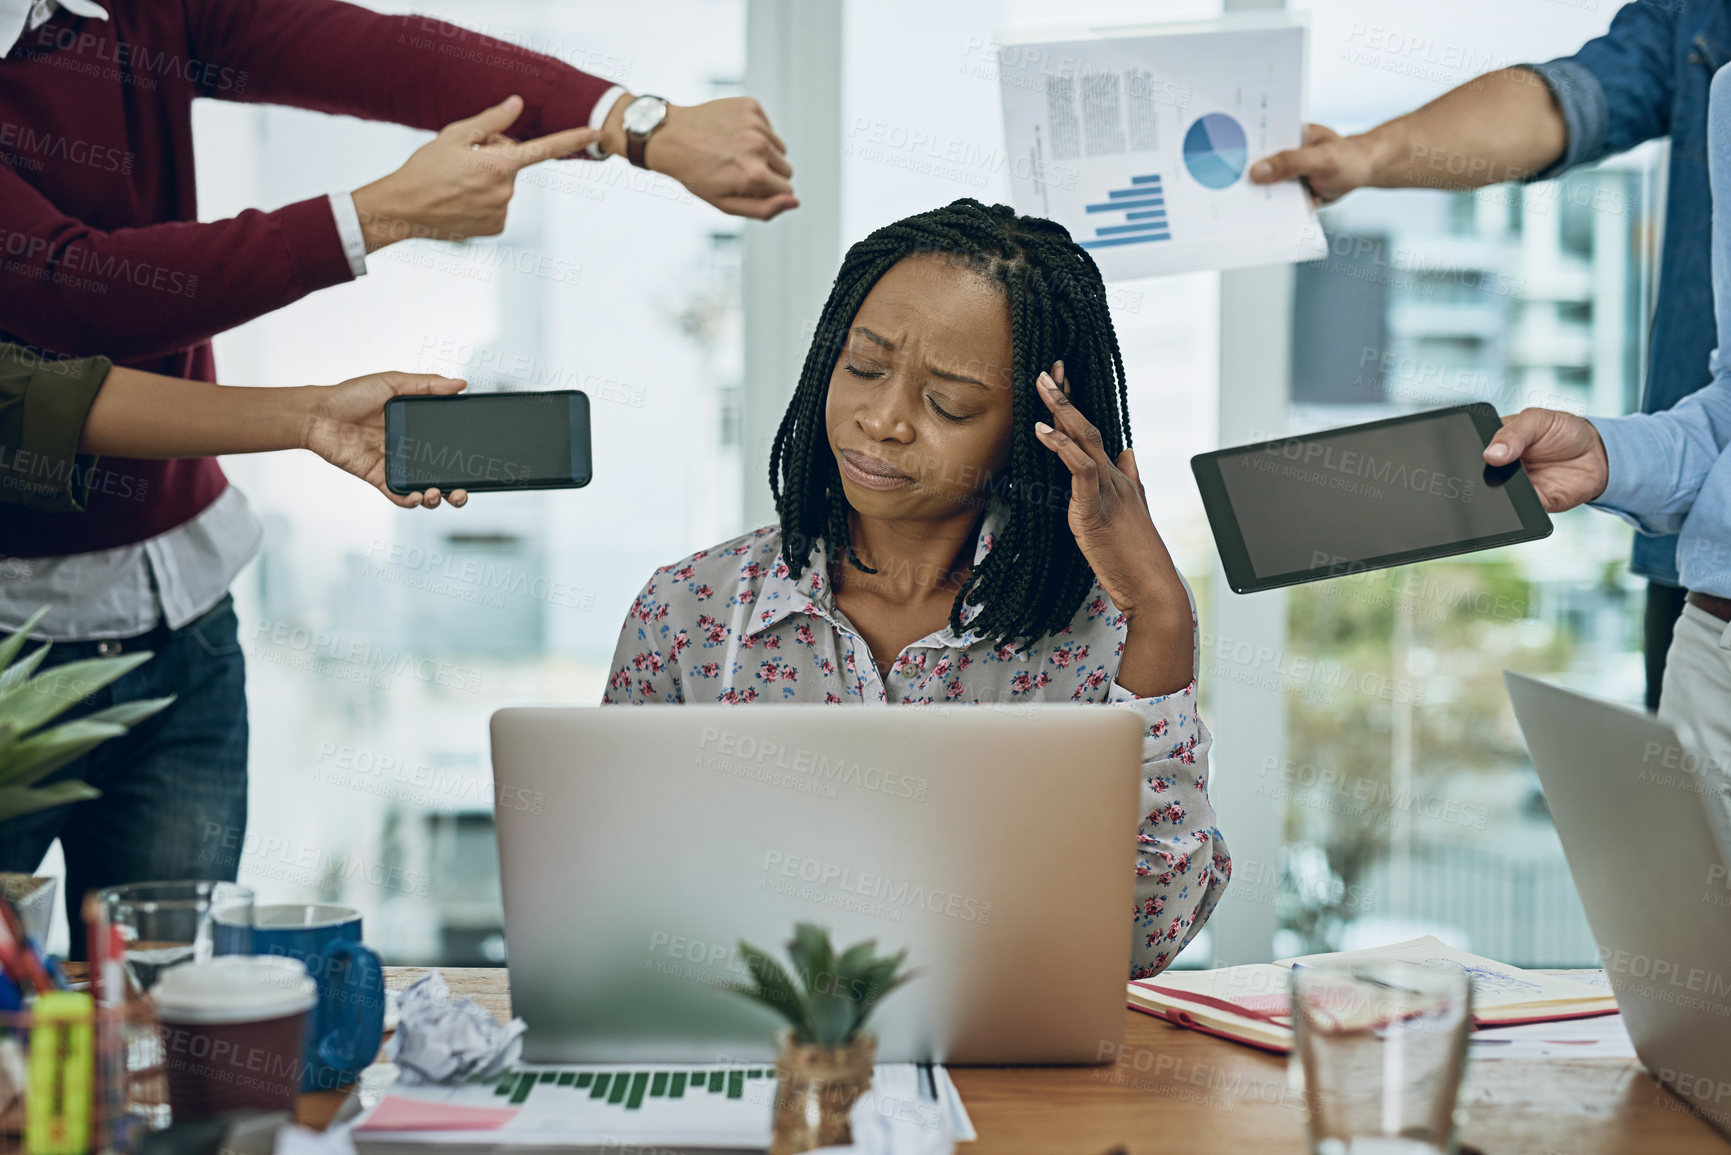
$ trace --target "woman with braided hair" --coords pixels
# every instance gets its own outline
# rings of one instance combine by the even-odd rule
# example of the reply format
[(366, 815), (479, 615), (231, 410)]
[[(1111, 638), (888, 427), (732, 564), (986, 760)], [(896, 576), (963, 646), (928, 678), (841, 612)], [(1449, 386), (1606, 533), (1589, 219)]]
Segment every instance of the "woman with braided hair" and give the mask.
[(1201, 927), (1224, 890), (1231, 867), (1207, 794), (1208, 733), (1196, 712), (1194, 604), (1152, 521), (1130, 447), (1125, 373), (1098, 268), (1059, 224), (967, 199), (877, 229), (849, 250), (823, 310), (801, 376), (774, 443), (769, 474), (780, 522), (657, 570), (628, 611), (604, 703), (815, 702), (865, 705), (1061, 701), (1112, 703), (1138, 710), (1146, 725), (1140, 834), (1125, 854), (1137, 877), (1132, 978), (1161, 972)]

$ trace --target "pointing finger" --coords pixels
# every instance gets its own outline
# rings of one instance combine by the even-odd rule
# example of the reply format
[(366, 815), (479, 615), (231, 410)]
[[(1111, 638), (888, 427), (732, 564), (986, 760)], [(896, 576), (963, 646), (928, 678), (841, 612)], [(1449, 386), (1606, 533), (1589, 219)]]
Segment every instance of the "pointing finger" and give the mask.
[(568, 156), (581, 150), (600, 139), (600, 131), (585, 126), (564, 130), (531, 140), (494, 146), (494, 150), (505, 156), (517, 171), (543, 161)]
[(493, 134), (501, 133), (516, 121), (523, 108), (522, 98), (513, 94), (498, 104), (485, 109), (471, 117), (454, 122), (446, 127), (444, 131), (457, 137), (462, 143), (470, 144), (487, 140)]

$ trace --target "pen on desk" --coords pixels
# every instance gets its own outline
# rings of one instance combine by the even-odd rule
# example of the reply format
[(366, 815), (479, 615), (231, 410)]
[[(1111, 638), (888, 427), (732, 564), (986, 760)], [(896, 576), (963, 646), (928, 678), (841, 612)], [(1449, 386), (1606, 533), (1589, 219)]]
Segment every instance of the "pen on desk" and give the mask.
[(933, 1102), (938, 1102), (938, 1097), (932, 1063), (928, 1061), (917, 1064), (921, 1085), (928, 1099)]

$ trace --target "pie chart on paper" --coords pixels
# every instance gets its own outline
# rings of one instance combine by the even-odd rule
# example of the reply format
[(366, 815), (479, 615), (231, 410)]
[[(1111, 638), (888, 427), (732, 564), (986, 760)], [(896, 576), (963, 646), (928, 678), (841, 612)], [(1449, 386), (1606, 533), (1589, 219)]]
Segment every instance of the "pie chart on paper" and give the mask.
[(1208, 113), (1194, 122), (1187, 131), (1182, 146), (1184, 164), (1193, 178), (1204, 187), (1217, 190), (1229, 187), (1241, 177), (1247, 164), (1247, 140), (1244, 130), (1237, 120), (1225, 113)]

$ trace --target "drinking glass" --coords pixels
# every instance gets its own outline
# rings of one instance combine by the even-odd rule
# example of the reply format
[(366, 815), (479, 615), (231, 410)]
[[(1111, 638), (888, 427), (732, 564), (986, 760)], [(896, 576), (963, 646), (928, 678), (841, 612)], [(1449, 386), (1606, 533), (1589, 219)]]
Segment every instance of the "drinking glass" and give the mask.
[(1392, 961), (1304, 964), (1293, 969), (1292, 997), (1295, 1049), (1303, 1073), (1307, 1136), (1312, 1155), (1456, 1155), (1456, 1100), (1465, 1069), (1471, 1018), (1471, 981), (1462, 971)]
[(172, 966), (196, 959), (202, 961), (212, 957), (216, 922), (221, 921), (227, 927), (240, 927), (242, 935), (250, 933), (254, 896), (252, 890), (231, 882), (196, 880), (135, 883), (108, 888), (100, 892), (110, 926), (118, 928), (124, 943), (124, 963), (131, 979), (142, 992), (150, 991), (163, 971)]

